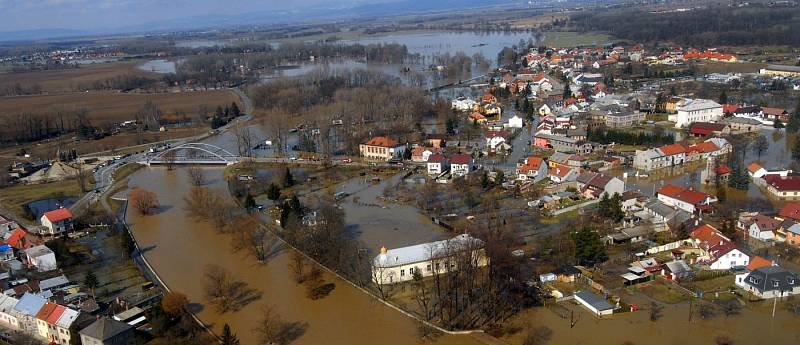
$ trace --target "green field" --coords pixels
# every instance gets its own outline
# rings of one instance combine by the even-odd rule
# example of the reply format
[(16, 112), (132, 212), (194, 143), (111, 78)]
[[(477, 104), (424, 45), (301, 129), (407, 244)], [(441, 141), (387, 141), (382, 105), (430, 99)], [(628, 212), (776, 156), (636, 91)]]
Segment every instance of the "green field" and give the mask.
[(551, 32), (545, 32), (543, 42), (546, 46), (561, 47), (570, 47), (590, 45), (602, 45), (611, 41), (612, 37), (609, 35), (601, 33), (584, 33), (560, 31), (555, 31)]

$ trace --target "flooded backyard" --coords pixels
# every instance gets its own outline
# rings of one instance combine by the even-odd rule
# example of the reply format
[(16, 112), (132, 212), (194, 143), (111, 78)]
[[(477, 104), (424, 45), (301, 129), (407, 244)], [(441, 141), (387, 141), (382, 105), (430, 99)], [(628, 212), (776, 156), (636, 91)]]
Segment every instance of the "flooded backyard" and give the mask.
[[(143, 217), (129, 210), (127, 217), (145, 256), (157, 273), (171, 289), (185, 293), (192, 303), (197, 303), (198, 316), (218, 333), (224, 323), (229, 323), (238, 334), (243, 344), (258, 344), (253, 329), (258, 319), (262, 305), (271, 305), (287, 321), (308, 322), (309, 326), (304, 335), (297, 340), (295, 344), (370, 344), (379, 339), (383, 344), (418, 344), (415, 322), (344, 282), (327, 277), (336, 283), (336, 288), (329, 296), (321, 300), (313, 301), (307, 298), (303, 286), (293, 283), (288, 270), (288, 256), (285, 250), (265, 264), (258, 264), (243, 253), (232, 253), (228, 236), (217, 233), (211, 225), (193, 220), (185, 213), (183, 196), (191, 187), (187, 174), (181, 168), (171, 172), (161, 168), (145, 168), (132, 175), (129, 185), (141, 187), (156, 192), (162, 206), (155, 215)], [(231, 271), (234, 277), (261, 291), (264, 296), (236, 313), (220, 314), (203, 306), (202, 280), (204, 267), (209, 264), (221, 265)], [(225, 189), (221, 168), (207, 168), (211, 188)], [(442, 336), (437, 344), (478, 344), (471, 336)]]

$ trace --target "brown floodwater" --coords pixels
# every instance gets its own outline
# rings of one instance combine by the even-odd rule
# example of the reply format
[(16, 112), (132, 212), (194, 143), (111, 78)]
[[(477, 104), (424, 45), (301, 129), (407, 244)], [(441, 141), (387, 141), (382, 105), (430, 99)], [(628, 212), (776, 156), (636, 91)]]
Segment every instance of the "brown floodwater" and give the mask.
[[(574, 311), (577, 321), (574, 328), (570, 328), (570, 318), (563, 319), (554, 312), (544, 308), (531, 309), (517, 315), (513, 323), (521, 326), (528, 325), (535, 327), (545, 325), (553, 331), (552, 339), (548, 344), (569, 345), (603, 344), (620, 345), (626, 342), (639, 345), (675, 345), (716, 344), (716, 337), (726, 336), (738, 345), (759, 345), (796, 344), (800, 343), (800, 317), (791, 316), (779, 303), (775, 319), (771, 318), (772, 302), (761, 302), (756, 306), (743, 307), (740, 314), (727, 317), (720, 313), (711, 319), (701, 320), (695, 313), (693, 320), (689, 322), (688, 303), (664, 306), (662, 317), (655, 322), (650, 321), (648, 310), (618, 314), (601, 319), (595, 317), (582, 307), (567, 302), (561, 304)], [(519, 334), (503, 339), (512, 343), (521, 343), (524, 334)]]
[[(286, 250), (265, 264), (259, 264), (245, 254), (232, 252), (228, 236), (218, 234), (212, 226), (189, 218), (183, 209), (183, 197), (191, 187), (184, 169), (171, 171), (161, 168), (144, 168), (132, 175), (129, 185), (142, 187), (157, 193), (162, 209), (155, 215), (143, 217), (130, 210), (127, 217), (147, 259), (157, 273), (172, 290), (185, 293), (192, 303), (198, 303), (201, 308), (198, 315), (203, 322), (210, 325), (216, 332), (220, 332), (223, 324), (228, 322), (244, 344), (259, 344), (253, 331), (263, 305), (271, 305), (287, 321), (308, 322), (308, 329), (294, 344), (420, 344), (416, 331), (416, 322), (397, 311), (386, 306), (346, 283), (331, 277), (325, 279), (336, 282), (336, 287), (330, 295), (321, 300), (313, 301), (307, 298), (303, 287), (293, 282), (288, 271), (288, 256)], [(233, 313), (220, 314), (211, 308), (203, 308), (203, 268), (209, 264), (216, 264), (229, 270), (235, 278), (262, 292), (262, 298)], [(210, 185), (226, 195), (221, 168), (207, 168), (207, 174), (211, 180)], [(470, 336), (454, 336), (446, 335), (438, 339), (437, 344), (479, 344)]]

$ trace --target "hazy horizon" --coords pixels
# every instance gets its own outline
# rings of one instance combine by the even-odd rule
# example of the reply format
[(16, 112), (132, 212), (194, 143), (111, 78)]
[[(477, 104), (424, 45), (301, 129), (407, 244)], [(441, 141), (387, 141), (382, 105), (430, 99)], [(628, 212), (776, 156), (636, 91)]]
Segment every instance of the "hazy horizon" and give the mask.
[(241, 15), (253, 12), (305, 10), (323, 7), (327, 8), (344, 7), (374, 3), (382, 3), (395, 2), (400, 0), (294, 0), (290, 2), (275, 0), (225, 0), (173, 0), (168, 2), (157, 0), (0, 0), (0, 31), (23, 31), (49, 29), (62, 29), (86, 31), (115, 30), (162, 21), (173, 21), (189, 17), (218, 15), (222, 16)]

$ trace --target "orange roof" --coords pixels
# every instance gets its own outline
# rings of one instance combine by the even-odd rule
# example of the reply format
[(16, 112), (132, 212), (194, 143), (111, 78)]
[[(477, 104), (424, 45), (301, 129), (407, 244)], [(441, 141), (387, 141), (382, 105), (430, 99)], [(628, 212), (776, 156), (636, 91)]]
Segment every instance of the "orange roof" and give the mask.
[(69, 209), (65, 208), (61, 208), (44, 213), (44, 216), (51, 222), (57, 222), (72, 218), (73, 216)]
[(40, 320), (47, 321), (47, 319), (56, 309), (58, 305), (54, 303), (50, 302), (48, 302), (36, 313), (36, 318)]
[(786, 112), (785, 109), (780, 108), (762, 107), (761, 106), (761, 110), (766, 114), (773, 115), (781, 115)]
[(748, 171), (752, 173), (754, 173), (759, 170), (764, 168), (759, 164), (760, 163), (754, 162), (749, 165), (748, 166)]
[(667, 145), (660, 148), (658, 149), (665, 155), (673, 155), (683, 153), (685, 153), (686, 150), (684, 146), (680, 144), (670, 144), (672, 145)]
[(563, 178), (567, 176), (573, 169), (572, 168), (562, 164), (556, 163), (554, 163), (554, 167), (549, 169), (549, 174), (553, 176), (557, 176), (561, 178)]
[(726, 113), (732, 113), (739, 109), (740, 106), (737, 104), (723, 104), (723, 112)]
[(751, 259), (749, 264), (747, 265), (747, 269), (751, 271), (763, 267), (767, 267), (772, 266), (773, 262), (772, 261), (756, 255)]
[(731, 173), (731, 168), (724, 164), (722, 164), (716, 168), (716, 173), (722, 175)]
[(377, 136), (379, 137), (374, 137), (367, 142), (366, 145), (372, 146), (389, 147), (393, 147), (398, 146), (398, 142), (390, 138), (382, 136)]
[(665, 195), (671, 197), (675, 197), (685, 189), (682, 188), (671, 184), (667, 184), (660, 188), (657, 192), (659, 194)]
[(63, 314), (66, 309), (66, 307), (60, 305), (56, 305), (55, 309), (53, 311), (47, 318), (45, 321), (49, 324), (55, 325), (56, 323)]
[(779, 212), (779, 216), (796, 220), (796, 221), (800, 221), (800, 202), (791, 202), (786, 204), (783, 208), (781, 208)]
[(422, 156), (423, 152), (427, 150), (431, 150), (429, 151), (434, 152), (437, 150), (435, 148), (422, 146), (417, 146), (419, 147), (415, 147), (412, 151), (412, 156)]
[(705, 141), (694, 145), (690, 146), (688, 150), (689, 151), (695, 151), (700, 153), (704, 153), (713, 152), (718, 150), (718, 147), (711, 141)]
[(731, 241), (715, 228), (707, 224), (704, 224), (691, 232), (690, 237), (702, 243), (715, 244), (722, 242), (729, 242)]
[(483, 120), (487, 118), (483, 115), (477, 112), (473, 112), (469, 117), (474, 120)]
[(521, 172), (535, 171), (539, 169), (543, 163), (543, 159), (539, 157), (531, 156), (533, 157), (529, 157), (524, 160), (524, 164), (520, 164), (518, 168)]

